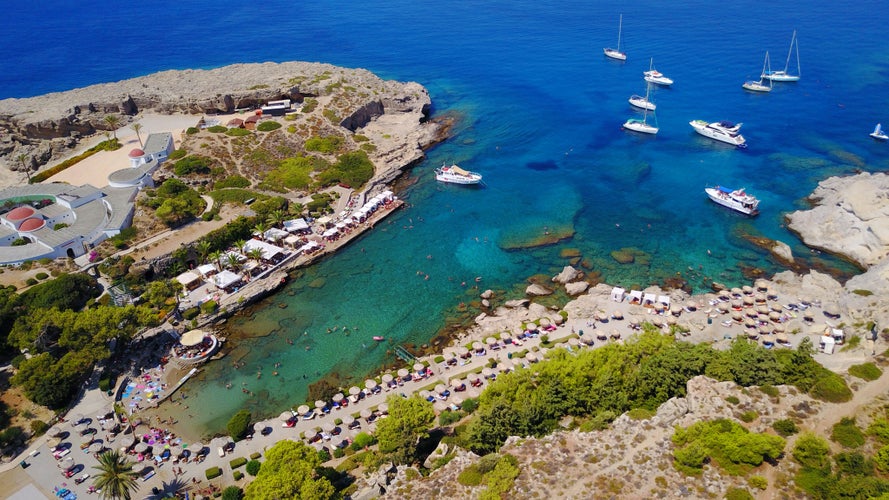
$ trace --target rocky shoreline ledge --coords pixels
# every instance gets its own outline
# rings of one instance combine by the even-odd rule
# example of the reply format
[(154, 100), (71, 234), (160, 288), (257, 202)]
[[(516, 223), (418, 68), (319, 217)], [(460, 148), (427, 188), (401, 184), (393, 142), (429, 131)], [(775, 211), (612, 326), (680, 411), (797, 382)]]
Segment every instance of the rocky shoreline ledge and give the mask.
[[(400, 169), (423, 158), (422, 149), (440, 140), (440, 128), (428, 122), (431, 100), (426, 89), (418, 83), (384, 80), (364, 69), (349, 69), (321, 63), (299, 62), (273, 62), (230, 65), (210, 70), (171, 70), (140, 77), (28, 98), (0, 100), (0, 165), (11, 171), (37, 170), (70, 155), (87, 139), (112, 130), (104, 118), (110, 114), (125, 117), (118, 126), (125, 126), (140, 113), (202, 115), (232, 114), (236, 111), (253, 109), (271, 100), (288, 99), (301, 103), (305, 98), (329, 99), (339, 126), (354, 132), (359, 129), (377, 145), (375, 164), (388, 174), (382, 176), (382, 182), (390, 182)], [(17, 158), (26, 155), (25, 165)], [(25, 180), (21, 173), (15, 180)]]

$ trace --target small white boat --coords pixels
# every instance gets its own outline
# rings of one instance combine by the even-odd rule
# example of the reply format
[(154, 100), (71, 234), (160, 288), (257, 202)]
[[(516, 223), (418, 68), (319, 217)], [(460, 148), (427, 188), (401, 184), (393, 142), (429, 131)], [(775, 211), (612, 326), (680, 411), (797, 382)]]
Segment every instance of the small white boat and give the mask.
[[(780, 82), (795, 82), (800, 80), (801, 76), (801, 71), (798, 50), (798, 43), (796, 35), (796, 30), (794, 30), (784, 70), (772, 71), (763, 71), (762, 78)], [(795, 50), (797, 62), (797, 74), (793, 75), (789, 73), (789, 62)]]
[(653, 111), (656, 109), (656, 105), (652, 102), (648, 100), (646, 96), (633, 95), (628, 99), (629, 104), (635, 107), (642, 109)]
[(758, 214), (758, 207), (759, 201), (756, 197), (745, 192), (744, 188), (736, 190), (720, 186), (705, 188), (705, 192), (711, 200), (718, 204), (747, 215), (754, 216)]
[(664, 86), (668, 86), (673, 85), (674, 81), (653, 68), (653, 57), (650, 62), (650, 67), (649, 71), (644, 71), (644, 80), (648, 82)]
[(766, 52), (762, 73), (759, 81), (748, 81), (743, 84), (742, 87), (747, 90), (757, 92), (770, 92), (772, 89), (772, 80), (768, 79), (768, 85), (764, 84), (765, 79), (763, 75), (771, 73), (768, 52)]
[(618, 37), (617, 48), (603, 48), (604, 55), (610, 58), (623, 61), (627, 59), (626, 53), (620, 51), (620, 46), (622, 26), (622, 15), (621, 13), (619, 23), (619, 33)]
[(875, 127), (874, 131), (868, 135), (877, 140), (884, 141), (889, 140), (889, 136), (883, 131), (880, 122)]
[[(647, 123), (648, 108), (643, 108), (643, 117), (641, 120), (637, 118), (630, 118), (621, 126), (625, 129), (641, 133), (654, 135), (658, 133), (659, 129), (657, 126)], [(644, 102), (650, 103), (649, 99), (650, 91), (650, 86), (649, 84)]]
[(739, 148), (746, 148), (746, 141), (739, 131), (741, 123), (736, 124), (726, 121), (714, 122), (712, 123), (701, 120), (695, 120), (688, 123), (696, 130), (699, 134), (712, 139), (734, 145)]
[(435, 179), (442, 182), (469, 185), (481, 183), (482, 176), (478, 173), (465, 170), (454, 164), (449, 166), (443, 164), (442, 167), (435, 169)]

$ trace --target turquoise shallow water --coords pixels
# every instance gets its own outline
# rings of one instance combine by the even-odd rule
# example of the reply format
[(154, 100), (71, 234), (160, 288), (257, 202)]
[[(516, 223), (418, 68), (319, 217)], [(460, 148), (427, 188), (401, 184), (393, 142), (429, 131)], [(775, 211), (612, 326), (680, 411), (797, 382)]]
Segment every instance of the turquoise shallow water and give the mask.
[[(410, 186), (399, 193), (410, 205), (334, 257), (308, 269), (264, 308), (229, 322), (231, 337), (247, 337), (226, 361), (212, 364), (188, 388), (192, 408), (202, 408), (192, 423), (196, 432), (217, 432), (236, 409), (246, 406), (269, 416), (305, 399), (308, 384), (331, 372), (358, 380), (393, 358), (386, 350), (399, 343), (425, 343), (449, 323), (459, 321), (458, 304), (476, 299), (475, 276), (483, 288), (517, 294), (528, 275), (557, 273), (567, 261), (559, 256), (564, 248), (578, 249), (591, 267), (610, 283), (642, 286), (680, 274), (697, 291), (714, 279), (731, 285), (743, 283), (742, 266), (778, 272), (776, 264), (735, 236), (739, 230), (786, 241), (800, 257), (833, 267), (839, 263), (813, 254), (782, 226), (784, 213), (804, 207), (803, 198), (826, 176), (888, 169), (887, 148), (866, 136), (878, 120), (889, 124), (889, 95), (884, 91), (889, 71), (889, 49), (882, 40), (881, 2), (867, 1), (841, 7), (823, 0), (762, 5), (638, 1), (622, 4), (624, 64), (604, 59), (601, 48), (616, 43), (618, 11), (611, 6), (572, 1), (552, 5), (525, 1), (451, 4), (393, 1), (334, 8), (321, 4), (303, 4), (295, 14), (290, 3), (266, 2), (263, 9), (224, 1), (211, 7), (177, 3), (176, 23), (109, 40), (98, 33), (133, 20), (95, 15), (107, 2), (56, 3), (47, 17), (46, 5), (14, 4), (0, 40), (19, 49), (0, 61), (0, 96), (26, 96), (175, 68), (208, 67), (247, 61), (315, 60), (369, 69), (387, 78), (418, 81), (429, 89), (436, 114), (451, 113), (460, 117), (453, 139), (430, 151), (428, 160), (408, 174)], [(641, 77), (652, 56), (656, 67), (676, 81), (673, 87), (654, 91), (660, 135), (647, 138), (621, 131), (620, 124), (633, 114), (625, 99), (645, 90)], [(792, 30), (798, 29), (803, 79), (797, 84), (778, 84), (768, 96), (745, 93), (739, 86), (759, 73), (764, 52), (769, 49), (773, 68), (783, 66)], [(762, 200), (760, 217), (746, 220), (708, 202), (702, 188), (714, 184), (746, 187)], [(687, 122), (697, 119), (741, 121), (750, 148), (740, 152), (695, 135)], [(447, 160), (484, 173), (487, 187), (471, 189), (435, 184), (430, 170)], [(539, 235), (547, 228), (572, 227), (574, 237), (555, 246), (506, 251), (502, 243)], [(618, 265), (610, 256), (611, 250), (634, 246), (650, 256), (650, 264)], [(383, 334), (389, 341), (378, 345), (369, 338)], [(41, 26), (42, 39), (28, 35)]]

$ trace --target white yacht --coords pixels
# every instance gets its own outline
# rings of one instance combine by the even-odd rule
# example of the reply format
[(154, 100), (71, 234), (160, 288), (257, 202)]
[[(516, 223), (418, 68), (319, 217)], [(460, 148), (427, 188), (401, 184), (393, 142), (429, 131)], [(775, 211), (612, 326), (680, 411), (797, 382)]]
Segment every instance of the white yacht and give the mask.
[(644, 80), (647, 82), (657, 84), (663, 86), (668, 86), (673, 85), (674, 81), (653, 68), (653, 57), (650, 62), (650, 69), (644, 72)]
[(701, 120), (695, 120), (688, 123), (696, 130), (699, 134), (712, 139), (734, 145), (739, 148), (746, 148), (746, 141), (739, 131), (741, 123), (736, 124), (726, 121), (714, 122), (712, 123)]
[(711, 200), (716, 203), (744, 214), (753, 216), (758, 214), (758, 207), (759, 201), (756, 197), (745, 192), (744, 188), (736, 190), (720, 186), (705, 188), (705, 192)]
[(449, 166), (443, 164), (442, 167), (435, 169), (435, 178), (439, 181), (449, 183), (469, 185), (478, 184), (482, 181), (482, 176), (478, 173), (465, 170), (454, 164)]

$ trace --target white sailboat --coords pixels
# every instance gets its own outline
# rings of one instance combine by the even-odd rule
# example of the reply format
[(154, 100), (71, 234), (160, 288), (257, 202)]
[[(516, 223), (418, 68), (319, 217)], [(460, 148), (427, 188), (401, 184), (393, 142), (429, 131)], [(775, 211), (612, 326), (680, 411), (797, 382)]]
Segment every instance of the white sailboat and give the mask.
[[(622, 126), (625, 129), (641, 133), (654, 135), (658, 133), (659, 129), (657, 126), (654, 126), (647, 123), (648, 108), (643, 108), (643, 119), (633, 118), (628, 119)], [(649, 103), (650, 87), (650, 83), (647, 87), (645, 101)], [(656, 121), (656, 115), (655, 117), (655, 123)]]
[(744, 89), (756, 92), (770, 92), (772, 89), (772, 80), (768, 79), (768, 86), (764, 82), (764, 75), (771, 72), (770, 68), (769, 55), (767, 50), (765, 57), (762, 73), (759, 81), (746, 81), (742, 86)]
[(618, 37), (617, 48), (604, 48), (604, 55), (610, 58), (618, 60), (624, 61), (628, 58), (625, 53), (620, 51), (620, 46), (622, 27), (622, 15), (621, 13), (619, 23), (619, 33)]
[(668, 86), (673, 85), (674, 81), (653, 68), (653, 58), (651, 58), (650, 63), (650, 67), (649, 71), (644, 71), (644, 80), (648, 82), (664, 86)]
[[(771, 81), (788, 82), (795, 82), (800, 80), (801, 76), (800, 61), (798, 51), (798, 43), (796, 35), (796, 30), (794, 30), (784, 70), (774, 71), (764, 71), (762, 77)], [(797, 69), (797, 74), (793, 75), (788, 72), (790, 59), (794, 52), (796, 53)]]
[(873, 138), (877, 140), (884, 141), (889, 140), (889, 136), (883, 131), (880, 122), (875, 127), (874, 131), (869, 135)]
[(630, 105), (640, 109), (644, 109), (652, 111), (656, 110), (656, 104), (650, 101), (647, 96), (640, 96), (633, 94), (628, 100)]

